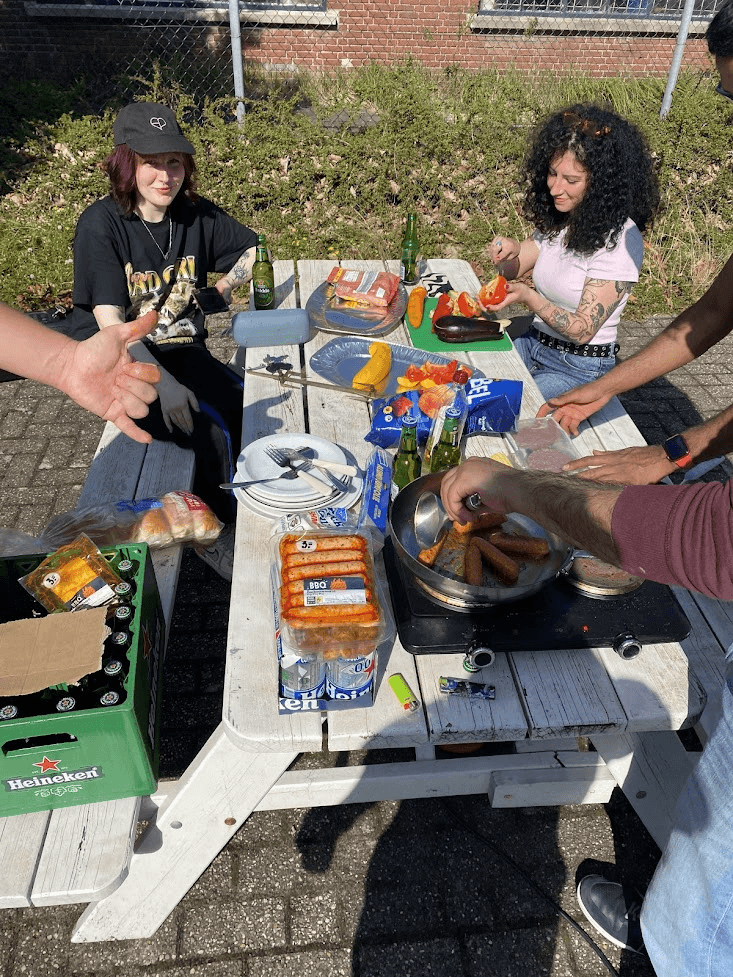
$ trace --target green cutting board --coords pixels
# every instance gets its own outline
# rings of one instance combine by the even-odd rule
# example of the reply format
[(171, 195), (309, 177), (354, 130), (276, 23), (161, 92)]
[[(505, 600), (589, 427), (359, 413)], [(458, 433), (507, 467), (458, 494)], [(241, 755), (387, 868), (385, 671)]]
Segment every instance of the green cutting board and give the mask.
[(439, 297), (428, 297), (425, 302), (422, 321), (418, 328), (413, 328), (407, 324), (407, 330), (413, 347), (432, 352), (447, 353), (465, 351), (510, 351), (513, 347), (511, 340), (506, 334), (497, 340), (486, 340), (474, 342), (456, 343), (446, 343), (431, 331), (432, 324), (431, 317)]

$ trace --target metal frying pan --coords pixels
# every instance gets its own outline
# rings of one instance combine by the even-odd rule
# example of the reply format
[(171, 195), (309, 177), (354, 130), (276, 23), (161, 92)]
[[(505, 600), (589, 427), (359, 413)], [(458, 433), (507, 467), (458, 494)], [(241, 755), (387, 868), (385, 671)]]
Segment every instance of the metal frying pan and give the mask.
[(440, 572), (419, 562), (417, 556), (421, 548), (415, 536), (415, 508), (420, 497), (426, 492), (434, 492), (441, 507), (439, 496), (443, 473), (421, 476), (401, 490), (392, 503), (389, 518), (389, 532), (396, 554), (409, 573), (419, 581), (430, 595), (458, 610), (469, 611), (476, 608), (520, 599), (534, 593), (555, 577), (571, 558), (573, 550), (570, 544), (549, 532), (527, 517), (514, 513), (507, 516), (502, 529), (547, 539), (550, 550), (548, 558), (540, 563), (521, 562), (517, 585), (507, 586), (486, 572), (483, 586), (471, 586), (455, 576)]

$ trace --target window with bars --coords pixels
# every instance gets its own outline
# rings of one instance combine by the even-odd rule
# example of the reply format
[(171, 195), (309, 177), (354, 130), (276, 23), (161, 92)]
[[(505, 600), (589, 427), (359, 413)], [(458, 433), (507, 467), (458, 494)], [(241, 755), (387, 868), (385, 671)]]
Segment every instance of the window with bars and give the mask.
[[(561, 16), (576, 17), (586, 15), (610, 17), (623, 16), (642, 16), (646, 18), (667, 18), (679, 20), (684, 7), (684, 0), (480, 0), (479, 14), (523, 14), (535, 16)], [(709, 20), (715, 12), (719, 0), (695, 0), (693, 17)]]

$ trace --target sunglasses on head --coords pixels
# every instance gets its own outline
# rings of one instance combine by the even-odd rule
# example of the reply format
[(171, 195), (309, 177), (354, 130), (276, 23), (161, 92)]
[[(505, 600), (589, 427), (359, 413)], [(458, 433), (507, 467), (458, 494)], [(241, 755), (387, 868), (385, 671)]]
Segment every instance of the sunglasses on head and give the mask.
[(563, 121), (570, 127), (580, 132), (585, 135), (589, 135), (593, 137), (602, 137), (608, 135), (611, 131), (611, 127), (607, 125), (599, 125), (595, 122), (589, 119), (585, 119), (573, 112), (563, 112)]
[(718, 84), (715, 89), (715, 92), (730, 101), (733, 101), (733, 94), (724, 89), (721, 84)]

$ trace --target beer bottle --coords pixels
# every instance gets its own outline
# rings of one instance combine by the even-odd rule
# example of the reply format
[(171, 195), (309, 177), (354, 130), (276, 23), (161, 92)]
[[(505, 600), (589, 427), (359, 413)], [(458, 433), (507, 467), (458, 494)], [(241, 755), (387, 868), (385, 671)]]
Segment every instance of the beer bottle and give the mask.
[(124, 677), (126, 669), (123, 662), (119, 658), (103, 656), (102, 665), (102, 670), (106, 676), (111, 678)]
[(119, 562), (116, 568), (116, 571), (123, 581), (133, 581), (135, 576), (136, 567), (132, 560), (123, 557)]
[(419, 282), (418, 263), (419, 242), (417, 236), (417, 215), (412, 212), (407, 215), (406, 231), (401, 246), (401, 271), (400, 276), (402, 283), (411, 285)]
[(269, 259), (264, 235), (260, 234), (257, 241), (256, 258), (252, 271), (252, 283), (254, 294), (254, 305), (257, 310), (266, 310), (273, 309), (275, 305), (275, 297), (274, 274), (273, 266)]
[(417, 419), (413, 413), (409, 412), (402, 417), (402, 430), (398, 449), (393, 462), (393, 484), (397, 490), (402, 489), (419, 476), (421, 463), (417, 446)]
[(433, 449), (430, 461), (430, 470), (432, 474), (457, 466), (461, 461), (460, 438), (462, 432), (461, 425), (462, 410), (458, 407), (452, 406), (446, 409), (444, 423), (439, 440)]
[(119, 682), (110, 682), (109, 684), (95, 688), (91, 695), (90, 708), (114, 706), (124, 701), (126, 697), (124, 686)]
[(41, 700), (45, 703), (47, 711), (68, 712), (74, 710), (79, 704), (80, 695), (79, 691), (70, 689), (67, 683), (62, 683), (50, 686), (40, 694)]

